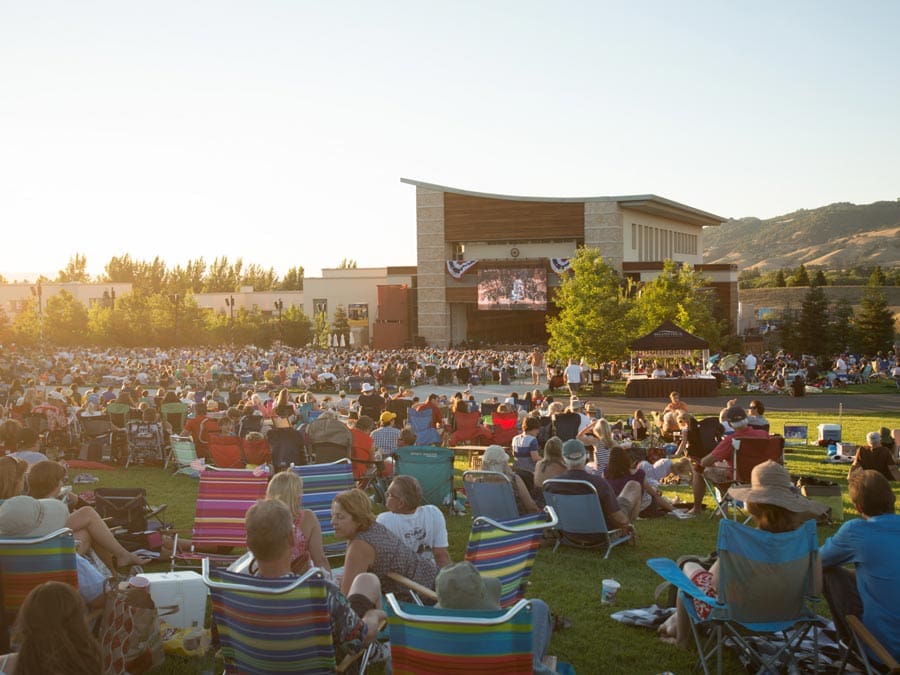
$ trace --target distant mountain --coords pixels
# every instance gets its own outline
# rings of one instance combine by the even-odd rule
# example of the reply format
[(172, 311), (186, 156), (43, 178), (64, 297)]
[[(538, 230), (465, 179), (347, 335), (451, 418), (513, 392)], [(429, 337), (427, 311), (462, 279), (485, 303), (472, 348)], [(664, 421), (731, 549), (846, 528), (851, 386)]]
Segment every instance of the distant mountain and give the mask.
[(900, 201), (883, 201), (865, 205), (837, 203), (811, 210), (802, 210), (765, 220), (749, 217), (729, 221), (721, 226), (706, 228), (704, 232), (704, 263), (735, 263), (740, 270), (757, 268), (762, 271), (787, 267), (796, 267), (800, 264), (830, 268), (844, 268), (859, 264), (893, 267), (900, 262)]

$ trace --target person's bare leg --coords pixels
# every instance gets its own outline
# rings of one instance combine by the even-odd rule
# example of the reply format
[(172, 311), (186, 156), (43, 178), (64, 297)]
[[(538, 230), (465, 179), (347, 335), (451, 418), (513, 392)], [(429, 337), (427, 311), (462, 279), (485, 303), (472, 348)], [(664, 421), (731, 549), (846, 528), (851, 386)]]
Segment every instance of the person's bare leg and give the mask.
[(690, 512), (699, 515), (702, 513), (702, 504), (706, 491), (706, 485), (701, 474), (694, 468), (692, 471), (692, 487), (694, 505)]
[(351, 585), (348, 595), (359, 594), (363, 595), (371, 601), (376, 608), (381, 607), (381, 587), (379, 578), (375, 574), (366, 572), (358, 574), (354, 579)]
[(115, 557), (118, 567), (135, 565), (139, 565), (143, 562), (140, 558), (123, 547), (117, 540), (106, 524), (100, 517), (96, 510), (90, 507), (83, 507), (70, 514), (65, 524), (76, 533), (76, 539), (79, 532), (88, 532), (93, 547), (103, 558), (105, 553), (107, 557)]

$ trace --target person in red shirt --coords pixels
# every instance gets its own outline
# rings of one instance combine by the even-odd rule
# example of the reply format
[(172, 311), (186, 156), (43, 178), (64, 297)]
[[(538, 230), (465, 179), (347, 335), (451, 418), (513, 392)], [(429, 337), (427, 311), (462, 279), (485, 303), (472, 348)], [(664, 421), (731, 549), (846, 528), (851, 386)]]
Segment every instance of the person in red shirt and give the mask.
[(438, 395), (434, 393), (428, 395), (427, 402), (417, 404), (414, 409), (418, 412), (425, 410), (431, 410), (432, 414), (432, 426), (439, 428), (443, 428), (444, 426), (443, 415), (438, 404)]
[[(747, 438), (769, 438), (768, 432), (750, 427), (747, 413), (742, 407), (735, 405), (728, 408), (722, 417), (734, 429), (734, 433), (725, 437), (710, 453), (702, 458), (700, 463), (704, 470), (703, 475), (715, 483), (726, 483), (732, 480), (734, 474), (733, 463), (734, 447), (732, 441)], [(695, 472), (694, 480), (702, 480), (702, 476)], [(721, 466), (722, 461), (728, 466)]]

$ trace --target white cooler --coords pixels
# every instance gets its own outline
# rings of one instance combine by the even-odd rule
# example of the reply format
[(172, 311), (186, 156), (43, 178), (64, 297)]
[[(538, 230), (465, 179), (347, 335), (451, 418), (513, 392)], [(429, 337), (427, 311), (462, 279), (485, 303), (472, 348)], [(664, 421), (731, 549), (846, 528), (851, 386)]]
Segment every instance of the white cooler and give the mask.
[(841, 441), (841, 424), (821, 424), (817, 426), (818, 432), (818, 440), (821, 441), (835, 442), (836, 443)]
[[(189, 628), (195, 625), (203, 628), (205, 622), (208, 590), (200, 574), (192, 571), (175, 571), (158, 573), (146, 573), (138, 575), (150, 581), (149, 591), (164, 621), (171, 626), (179, 628)], [(173, 613), (167, 613), (166, 608), (175, 605), (178, 609)]]

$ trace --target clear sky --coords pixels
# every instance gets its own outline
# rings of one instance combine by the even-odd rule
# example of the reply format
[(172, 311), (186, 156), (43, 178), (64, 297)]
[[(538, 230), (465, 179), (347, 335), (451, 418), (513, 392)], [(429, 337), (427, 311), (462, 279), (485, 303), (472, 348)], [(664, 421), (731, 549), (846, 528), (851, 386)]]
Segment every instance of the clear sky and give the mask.
[(415, 188), (398, 182), (401, 176), (472, 190), (520, 195), (585, 196), (653, 193), (728, 217), (771, 216), (839, 201), (863, 203), (900, 197), (900, 3), (893, 0), (842, 1), (660, 2), (405, 1), (305, 2), (298, 0), (80, 1), (0, 0), (0, 270), (9, 280), (27, 271), (54, 277), (74, 252), (86, 253), (89, 273), (98, 274), (114, 254), (183, 264), (188, 258), (226, 256), (284, 271), (301, 264), (309, 277), (350, 257), (363, 266), (415, 264)]

